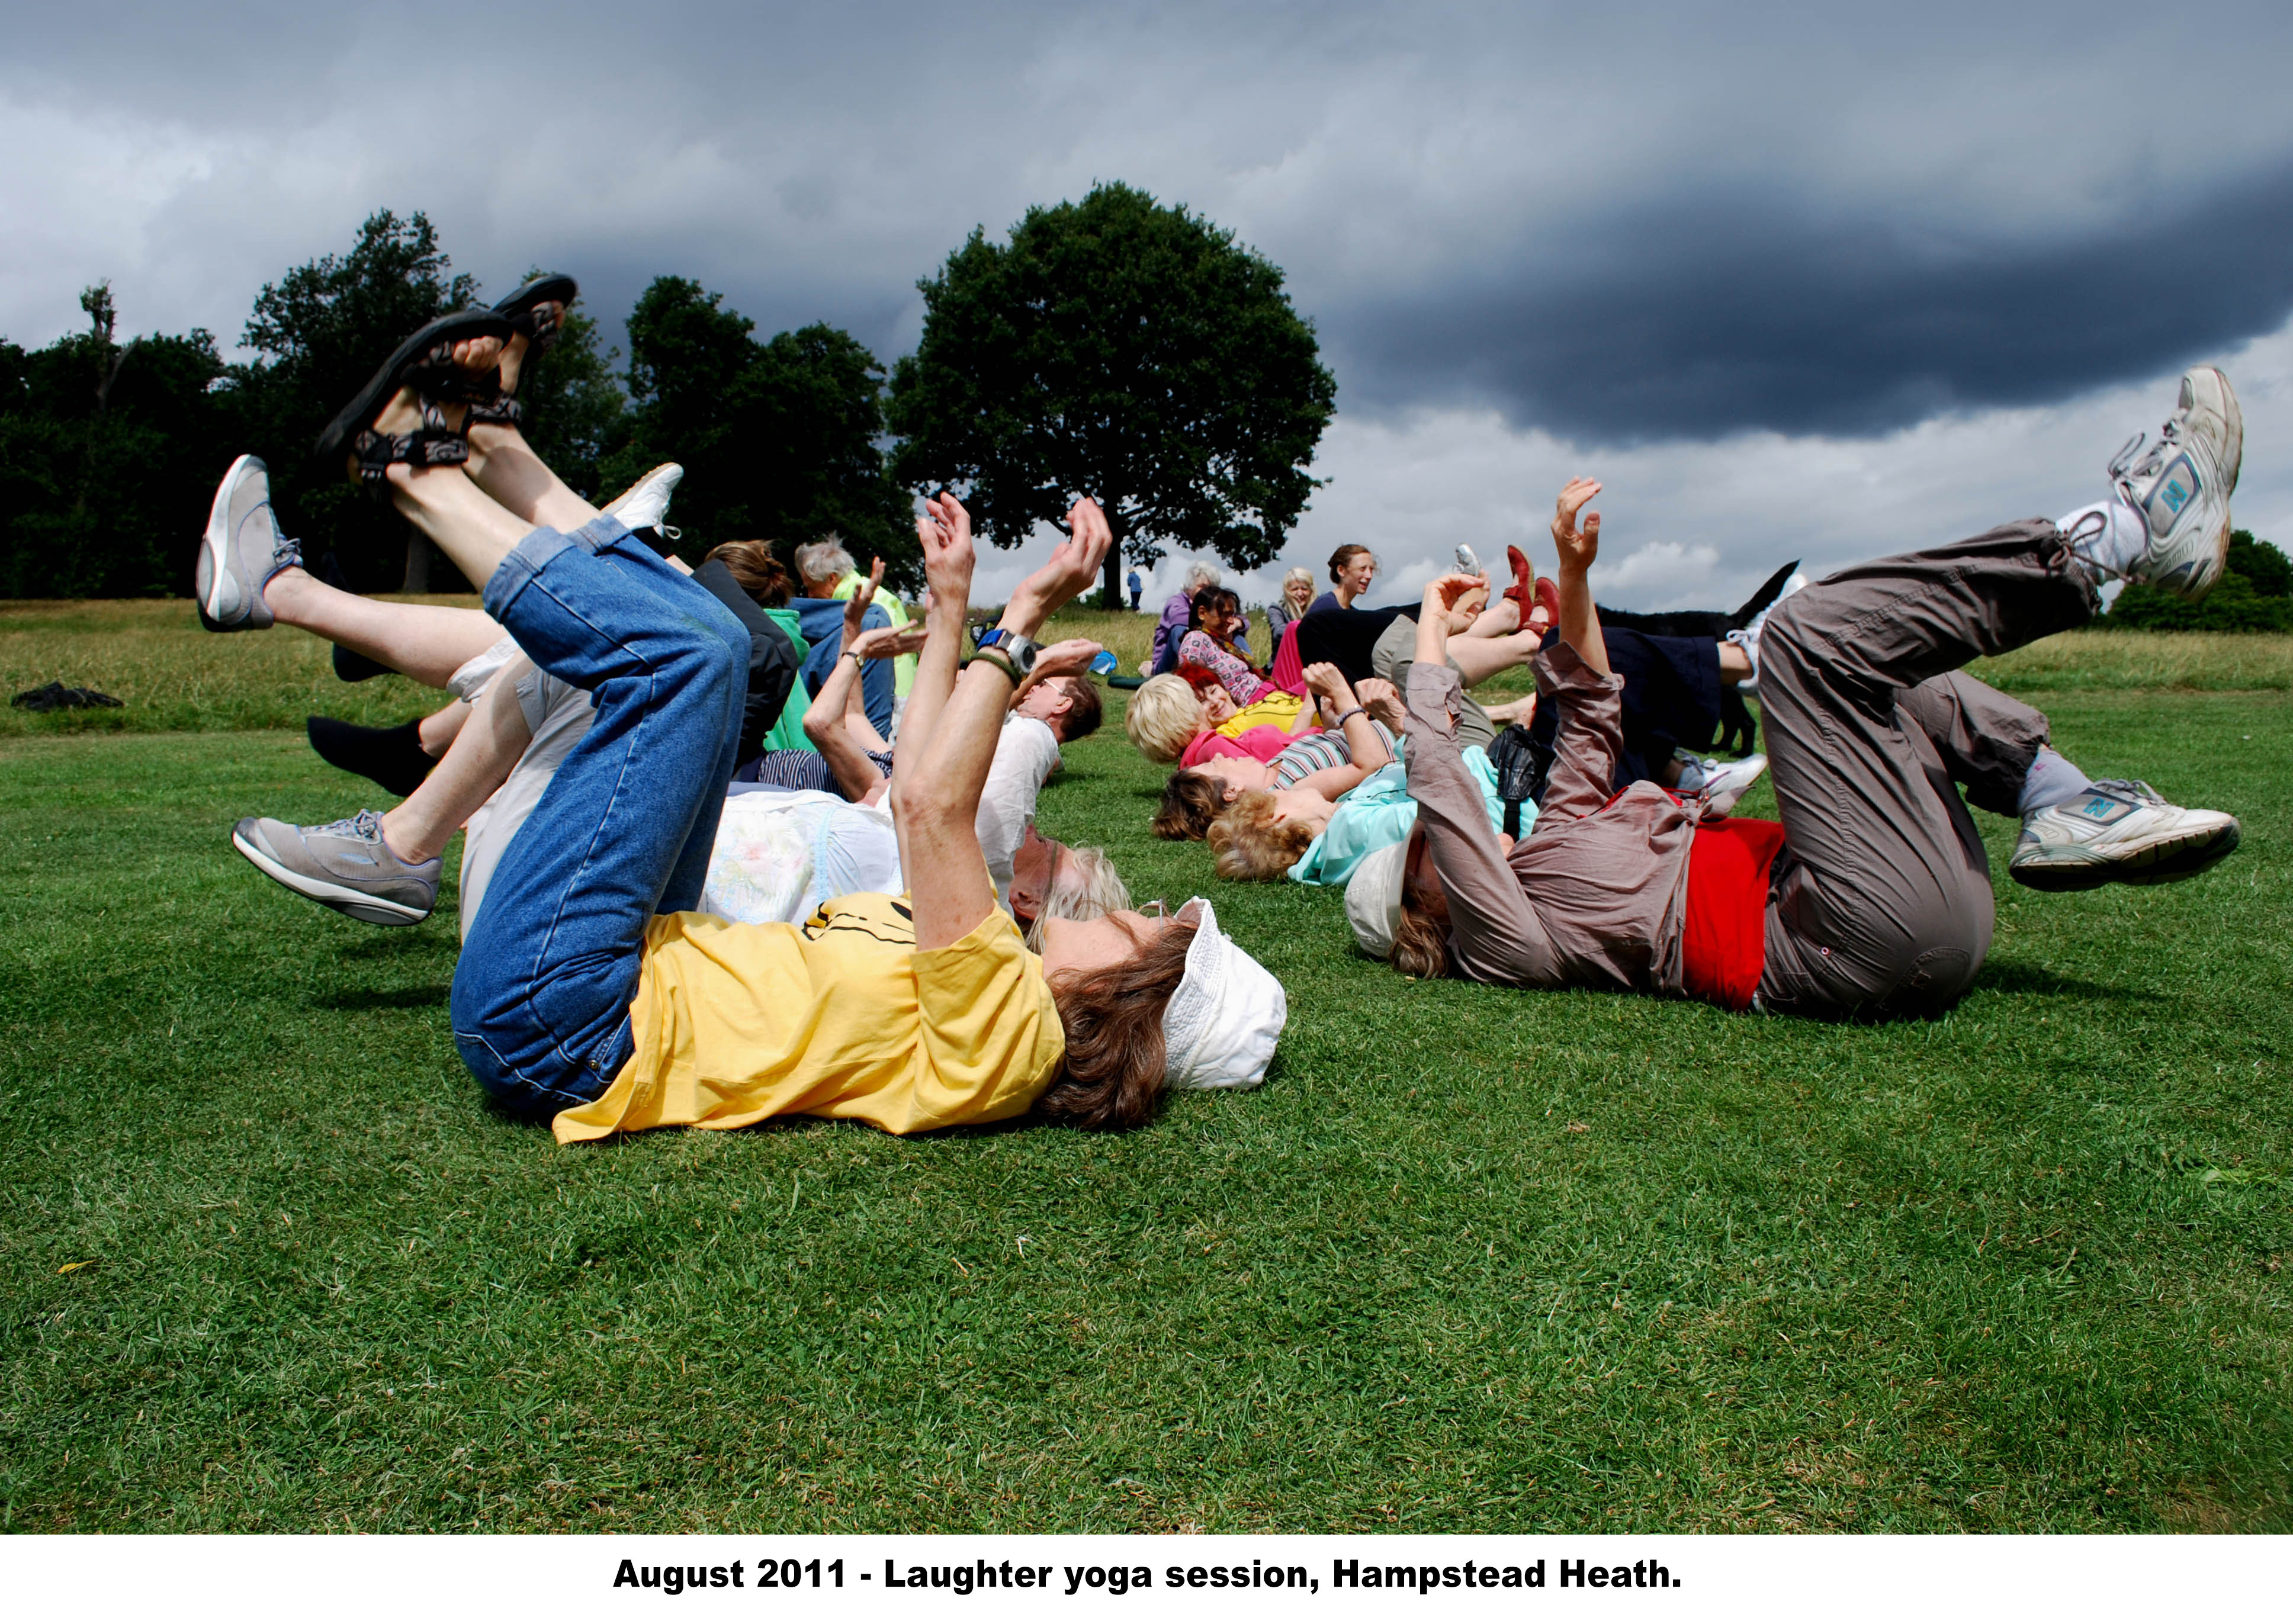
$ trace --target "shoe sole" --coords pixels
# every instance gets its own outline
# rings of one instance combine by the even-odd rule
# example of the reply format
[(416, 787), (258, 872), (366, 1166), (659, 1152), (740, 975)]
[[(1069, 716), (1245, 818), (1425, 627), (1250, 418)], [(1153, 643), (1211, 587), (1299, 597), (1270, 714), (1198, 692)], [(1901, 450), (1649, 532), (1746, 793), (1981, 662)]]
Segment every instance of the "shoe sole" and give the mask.
[(2233, 823), (2224, 829), (2169, 840), (2117, 859), (2054, 862), (2036, 860), (2026, 863), (2010, 860), (2010, 877), (2025, 887), (2046, 893), (2089, 891), (2111, 884), (2143, 885), (2167, 884), (2192, 877), (2219, 863), (2236, 850), (2241, 839), (2241, 828)]
[(314, 447), (313, 458), (320, 463), (347, 453), (351, 441), (358, 432), (367, 427), (401, 385), (398, 376), (425, 353), (442, 343), (488, 337), (506, 340), (513, 335), (509, 320), (489, 309), (459, 311), (437, 318), (402, 342), (369, 382), (322, 431)]
[(195, 567), (195, 599), (202, 626), (210, 631), (227, 632), (244, 629), (243, 625), (227, 623), (220, 618), (219, 589), (229, 578), (229, 550), (231, 541), (229, 520), (231, 500), (243, 471), (251, 464), (260, 470), (265, 466), (253, 455), (243, 454), (235, 460), (218, 486)]
[(2217, 398), (2205, 403), (2222, 418), (2225, 432), (2221, 463), (2226, 471), (2224, 481), (2227, 495), (2234, 496), (2241, 466), (2242, 436), (2241, 408), (2225, 375), (2217, 368), (2208, 367), (2192, 369), (2186, 376), (2191, 380), (2207, 376), (2217, 384)]
[(233, 831), (232, 842), (236, 849), (260, 870), (289, 891), (361, 922), (387, 926), (402, 926), (420, 924), (433, 909), (417, 910), (346, 887), (314, 879), (287, 868)]

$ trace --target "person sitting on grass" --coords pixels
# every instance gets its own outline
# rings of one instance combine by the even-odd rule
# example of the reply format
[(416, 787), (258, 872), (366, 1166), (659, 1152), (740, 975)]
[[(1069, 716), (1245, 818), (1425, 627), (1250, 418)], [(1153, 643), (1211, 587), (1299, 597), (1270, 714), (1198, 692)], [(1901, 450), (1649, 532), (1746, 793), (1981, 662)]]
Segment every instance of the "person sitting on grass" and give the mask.
[(1488, 828), (1456, 742), (1456, 679), (1441, 657), (1467, 578), (1449, 576), (1428, 587), (1407, 693), (1407, 778), (1421, 811), (1398, 875), (1348, 904), (1357, 938), (1409, 976), (1448, 975), (1516, 987), (1589, 987), (1697, 998), (1727, 1007), (1841, 1020), (1916, 1019), (1949, 1009), (1972, 985), (1991, 945), (1995, 906), (1984, 845), (1954, 781), (1984, 809), (2022, 820), (2009, 877), (2044, 891), (2184, 881), (2223, 860), (2239, 843), (2235, 817), (2173, 805), (2138, 780), (2093, 781), (2052, 747), (2044, 715), (1967, 676), (1960, 667), (2090, 621), (2103, 579), (2133, 579), (2195, 600), (2222, 571), (2242, 444), (2241, 416), (2226, 377), (2204, 367), (2184, 375), (2179, 405), (2156, 447), (2139, 456), (2140, 436), (2111, 464), (2108, 497), (2055, 521), (2023, 520), (1959, 543), (1851, 567), (1780, 601), (1746, 648), (1754, 667), (1781, 822), (1714, 819), (1648, 784), (1611, 790), (1619, 736), (1617, 696), (1588, 580), (1600, 543), (1599, 515), (1580, 513), (1600, 487), (1579, 479), (1560, 493), (1552, 529), (1560, 554), (1560, 641), (1537, 661), (1539, 691), (1560, 707), (1560, 752), (1534, 832), (1505, 850)]
[(486, 608), (545, 672), (594, 694), (596, 715), (506, 853), (456, 972), (450, 1007), (458, 1046), (479, 1082), (507, 1110), (551, 1121), (562, 1143), (668, 1124), (730, 1128), (790, 1113), (858, 1119), (898, 1134), (1037, 1113), (1082, 1127), (1130, 1127), (1147, 1120), (1168, 1088), (1261, 1082), (1287, 1014), (1280, 984), (1219, 929), (1211, 905), (1198, 897), (1167, 918), (1125, 911), (1088, 923), (1053, 921), (1038, 957), (995, 903), (974, 826), (998, 731), (1043, 619), (1094, 583), (1113, 536), (1095, 503), (1076, 503), (1065, 538), (1014, 594), (1000, 624), (1009, 641), (957, 672), (975, 559), (968, 513), (949, 497), (929, 500), (917, 527), (934, 604), (909, 716), (928, 747), (897, 759), (890, 799), (910, 894), (839, 898), (801, 926), (737, 925), (689, 911), (699, 900), (738, 737), (747, 633), (718, 603), (534, 463), (512, 481), (527, 512), (504, 505), (465, 474), (453, 424), (416, 389), (428, 350), (396, 355), (323, 439), (482, 587)]

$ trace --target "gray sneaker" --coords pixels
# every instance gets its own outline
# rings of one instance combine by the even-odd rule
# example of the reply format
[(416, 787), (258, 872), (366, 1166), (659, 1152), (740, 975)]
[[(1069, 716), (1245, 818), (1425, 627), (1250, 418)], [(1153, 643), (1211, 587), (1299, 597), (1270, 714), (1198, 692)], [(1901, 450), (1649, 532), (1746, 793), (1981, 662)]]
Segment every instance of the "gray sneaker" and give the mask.
[(2217, 811), (2177, 807), (2141, 780), (2105, 780), (2075, 800), (2033, 812), (2024, 819), (2017, 846), (2010, 862), (2010, 878), (2028, 887), (2050, 892), (2090, 890), (2112, 882), (2143, 886), (2186, 879), (2220, 862), (2237, 848), (2241, 832), (2236, 818)]
[(226, 632), (269, 628), (274, 620), (261, 594), (264, 585), (282, 570), (302, 565), (299, 543), (280, 534), (270, 499), (266, 465), (257, 457), (244, 454), (233, 463), (218, 487), (195, 566), (195, 593), (202, 624), (209, 630)]
[(382, 925), (410, 925), (425, 919), (434, 907), (442, 860), (409, 863), (391, 852), (383, 838), (378, 814), (363, 810), (353, 818), (324, 826), (296, 826), (270, 818), (243, 818), (233, 829), (232, 844), (255, 866), (288, 889), (357, 920)]

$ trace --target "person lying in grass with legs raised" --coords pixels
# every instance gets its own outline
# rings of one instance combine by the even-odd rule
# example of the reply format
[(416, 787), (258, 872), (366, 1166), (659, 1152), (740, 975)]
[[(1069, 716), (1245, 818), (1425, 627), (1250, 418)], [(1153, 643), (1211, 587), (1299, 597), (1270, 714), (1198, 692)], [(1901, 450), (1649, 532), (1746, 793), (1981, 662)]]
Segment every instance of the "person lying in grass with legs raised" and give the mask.
[(1420, 810), (1410, 852), (1381, 898), (1348, 897), (1357, 937), (1404, 972), (1527, 987), (1581, 986), (1695, 997), (1724, 1006), (1834, 1019), (1924, 1017), (1949, 1008), (1972, 985), (1990, 945), (1995, 906), (1983, 844), (1953, 781), (1986, 810), (2023, 820), (2010, 877), (2043, 890), (2185, 880), (2228, 855), (2240, 838), (2234, 817), (2172, 805), (2135, 780), (2092, 781), (2051, 747), (2044, 715), (1965, 675), (1960, 667), (2086, 623), (2098, 611), (2100, 579), (2137, 579), (2194, 599), (2221, 574), (2241, 450), (2241, 417), (2226, 378), (2205, 367), (2185, 376), (2179, 407), (2151, 454), (2112, 459), (2109, 497), (2056, 522), (2023, 520), (1968, 540), (1844, 570), (1778, 602), (1751, 646), (1781, 822), (1716, 819), (1646, 782), (1612, 791), (1619, 707), (1588, 578), (1600, 544), (1599, 515), (1582, 512), (1600, 487), (1580, 479), (1560, 493), (1552, 529), (1560, 559), (1559, 642), (1535, 662), (1541, 694), (1560, 708), (1560, 753), (1534, 831), (1505, 851), (1492, 831), (1455, 743), (1456, 678), (1440, 658), (1467, 578), (1449, 576), (1429, 588), (1408, 687), (1407, 777)]
[[(1287, 1010), (1277, 982), (1220, 933), (1209, 903), (1198, 899), (1168, 919), (1128, 913), (1047, 928), (1041, 958), (1027, 951), (995, 898), (973, 826), (997, 736), (1031, 643), (956, 670), (975, 561), (968, 514), (951, 499), (936, 500), (918, 523), (935, 605), (908, 718), (929, 747), (896, 760), (891, 796), (909, 896), (854, 896), (825, 906), (803, 926), (736, 925), (695, 913), (739, 731), (747, 634), (713, 599), (555, 481), (531, 492), (531, 524), (409, 438), (424, 422), (423, 400), (401, 389), (358, 429), (355, 448), (368, 476), (473, 579), (483, 583), (485, 607), (544, 671), (595, 695), (596, 716), (505, 856), (457, 969), (451, 1004), (456, 1040), (474, 1075), (510, 1110), (551, 1118), (562, 1141), (674, 1123), (730, 1128), (784, 1113), (855, 1117), (901, 1133), (1041, 1112), (1084, 1127), (1122, 1127), (1145, 1121), (1168, 1087), (1252, 1085), (1262, 1079)], [(1094, 579), (1112, 536), (1095, 505), (1082, 501), (1053, 557), (1014, 594), (1001, 626), (1022, 641)]]

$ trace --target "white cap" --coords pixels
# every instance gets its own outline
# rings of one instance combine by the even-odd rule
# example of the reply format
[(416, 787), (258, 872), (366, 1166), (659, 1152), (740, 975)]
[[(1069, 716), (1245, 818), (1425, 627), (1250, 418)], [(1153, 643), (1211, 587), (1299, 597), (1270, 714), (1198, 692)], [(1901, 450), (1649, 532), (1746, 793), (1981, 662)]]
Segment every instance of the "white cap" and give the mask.
[(1405, 839), (1370, 853), (1359, 862), (1346, 889), (1346, 913), (1357, 940), (1363, 951), (1381, 960), (1390, 958), (1399, 919), (1408, 841)]
[(1219, 929), (1210, 901), (1197, 896), (1179, 911), (1181, 917), (1193, 910), (1198, 919), (1181, 982), (1168, 1003), (1163, 1025), (1166, 1046), (1166, 1083), (1175, 1088), (1251, 1087), (1262, 1083), (1286, 1020), (1286, 995), (1274, 976)]

